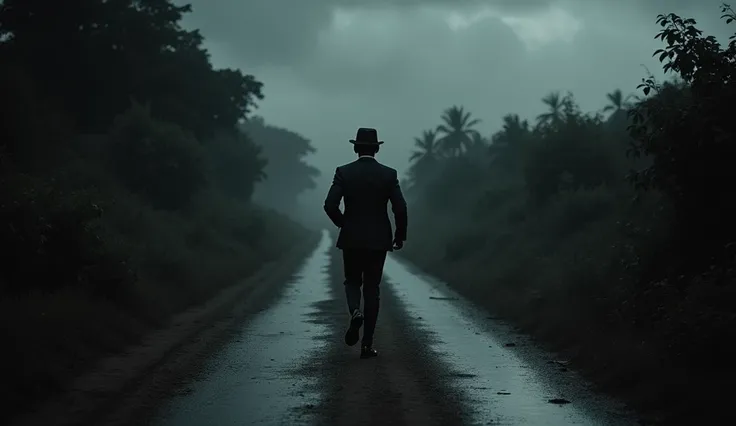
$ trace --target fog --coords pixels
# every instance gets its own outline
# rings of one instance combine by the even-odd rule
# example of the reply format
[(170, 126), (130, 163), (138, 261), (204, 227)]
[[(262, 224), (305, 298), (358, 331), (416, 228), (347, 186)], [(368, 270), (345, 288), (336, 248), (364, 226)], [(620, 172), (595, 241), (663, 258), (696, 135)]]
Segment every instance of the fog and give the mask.
[[(554, 412), (571, 421), (570, 412), (611, 393), (653, 424), (715, 424), (730, 416), (736, 347), (736, 229), (734, 195), (736, 67), (735, 13), (715, 0), (392, 0), (193, 0), (135, 0), (108, 1), (0, 0), (0, 91), (4, 108), (0, 128), (0, 243), (10, 249), (0, 262), (0, 338), (8, 347), (1, 391), (1, 424), (121, 424), (158, 407), (176, 393), (185, 398), (174, 418), (214, 418), (210, 409), (234, 422), (254, 422), (252, 410), (238, 404), (255, 389), (264, 396), (263, 415), (300, 415), (274, 398), (256, 371), (265, 365), (288, 386), (296, 376), (319, 376), (325, 401), (299, 405), (326, 418), (372, 422), (427, 419), (445, 425), (481, 407), (498, 423), (538, 424)], [(356, 158), (350, 142), (359, 127), (376, 128), (382, 144), (377, 159), (398, 171), (408, 210), (408, 234), (393, 229), (396, 247), (385, 264), (377, 342), (391, 354), (365, 370), (346, 363), (350, 342), (345, 340), (344, 265), (335, 244), (337, 225), (357, 229), (326, 217), (323, 204), (336, 168)], [(237, 344), (234, 357), (204, 374), (212, 386), (186, 400), (183, 379), (199, 377), (201, 363), (230, 339)], [(553, 395), (542, 385), (551, 374), (581, 392)], [(330, 336), (298, 338), (317, 323), (328, 325)], [(291, 358), (271, 355), (288, 350), (312, 369), (294, 371)], [(235, 326), (251, 324), (255, 340), (235, 338)], [(189, 402), (212, 397), (209, 388), (228, 396), (215, 405)], [(254, 320), (270, 306), (286, 309), (262, 323)], [(472, 388), (490, 398), (483, 402), (461, 392)], [(313, 358), (302, 349), (323, 346)], [(367, 347), (360, 354), (372, 357), (378, 353)]]
[(583, 111), (597, 110), (605, 105), (605, 93), (618, 89), (631, 94), (648, 70), (661, 77), (661, 68), (651, 54), (661, 45), (654, 39), (656, 14), (674, 12), (698, 19), (702, 30), (721, 36), (728, 34), (726, 25), (718, 19), (719, 0), (691, 1), (647, 1), (643, 0), (607, 1), (481, 1), (402, 1), (318, 0), (306, 2), (280, 0), (221, 0), (215, 7), (210, 1), (192, 0), (193, 13), (185, 17), (186, 25), (202, 29), (215, 66), (240, 68), (263, 81), (265, 98), (256, 112), (268, 122), (297, 132), (310, 139), (317, 152), (307, 160), (322, 171), (316, 190), (303, 193), (302, 199), (322, 215), (320, 206), (336, 166), (352, 160), (354, 155), (348, 141), (360, 126), (376, 127), (385, 143), (379, 155), (381, 161), (405, 174), (413, 140), (422, 130), (435, 127), (442, 111), (453, 104), (461, 105), (483, 120), (476, 128), (486, 137), (499, 129), (503, 114), (514, 113), (530, 119), (545, 110), (540, 98), (552, 90), (573, 91)]

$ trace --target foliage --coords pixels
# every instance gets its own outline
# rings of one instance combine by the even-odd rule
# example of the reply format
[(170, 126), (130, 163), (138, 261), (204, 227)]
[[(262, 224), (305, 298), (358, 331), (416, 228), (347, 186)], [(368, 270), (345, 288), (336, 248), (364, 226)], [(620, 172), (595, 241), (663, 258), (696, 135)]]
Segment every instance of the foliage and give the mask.
[(143, 195), (155, 207), (171, 209), (180, 209), (186, 206), (192, 195), (202, 188), (206, 183), (203, 148), (193, 136), (175, 124), (157, 122), (151, 118), (149, 107), (134, 104), (128, 111), (117, 118), (110, 132), (109, 160), (114, 170), (131, 191)]
[[(191, 9), (168, 0), (134, 0), (61, 2), (48, 0), (7, 0), (0, 2), (0, 90), (4, 112), (0, 127), (0, 243), (8, 249), (0, 262), (0, 336), (6, 349), (0, 396), (10, 408), (0, 413), (0, 424), (59, 390), (103, 356), (121, 351), (173, 315), (212, 296), (216, 292), (254, 273), (265, 262), (275, 261), (308, 234), (299, 224), (252, 203), (253, 188), (267, 177), (284, 183), (286, 190), (297, 193), (310, 183), (280, 180), (289, 168), (266, 170), (265, 150), (239, 129), (262, 95), (262, 83), (238, 70), (213, 68), (198, 30), (183, 30), (180, 19)], [(299, 163), (305, 152), (293, 150), (281, 153), (285, 163)]]
[[(268, 160), (262, 156), (262, 147), (258, 145), (246, 134), (239, 130), (218, 132), (208, 143), (209, 157), (213, 178), (218, 186), (228, 195), (243, 200), (250, 200), (257, 184), (268, 179), (267, 174)], [(272, 179), (281, 175), (273, 174)]]
[(240, 130), (248, 135), (267, 161), (265, 168), (265, 174), (268, 178), (257, 186), (255, 190), (254, 199), (263, 204), (276, 209), (287, 214), (292, 214), (296, 208), (298, 195), (302, 192), (316, 187), (315, 179), (320, 175), (320, 171), (305, 161), (305, 157), (315, 152), (310, 140), (295, 132), (279, 127), (267, 124), (261, 117), (253, 117), (241, 125)]
[[(454, 285), (457, 290), (525, 328), (556, 349), (577, 356), (576, 361), (604, 384), (639, 395), (649, 395), (649, 408), (663, 408), (680, 415), (691, 406), (693, 414), (684, 423), (701, 423), (705, 405), (722, 395), (712, 377), (724, 386), (736, 379), (729, 366), (734, 352), (729, 343), (736, 329), (734, 273), (736, 266), (736, 205), (733, 201), (736, 151), (732, 106), (735, 100), (736, 35), (725, 48), (696, 28), (696, 21), (671, 14), (657, 17), (664, 48), (654, 53), (673, 78), (661, 84), (649, 76), (639, 87), (644, 95), (638, 98), (616, 89), (608, 94), (602, 113), (582, 113), (571, 94), (549, 93), (542, 100), (549, 110), (538, 116), (534, 125), (514, 114), (505, 115), (502, 128), (491, 136), (486, 162), (477, 162), (465, 151), (450, 158), (439, 157), (430, 173), (411, 174), (415, 237), (401, 254)], [(712, 387), (695, 405), (689, 396), (687, 381), (701, 389)], [(736, 19), (733, 10), (724, 5), (722, 16), (729, 24)], [(680, 385), (672, 386), (671, 377), (678, 377)], [(416, 168), (422, 156), (414, 156)], [(485, 164), (474, 170), (469, 164)]]
[(422, 136), (414, 139), (414, 144), (415, 148), (410, 157), (411, 165), (408, 172), (410, 181), (409, 184), (404, 186), (407, 188), (413, 184), (426, 182), (432, 178), (433, 171), (437, 169), (437, 163), (443, 155), (440, 146), (440, 142), (437, 138), (438, 132), (432, 129), (423, 131)]
[(5, 247), (14, 247), (3, 258), (1, 293), (7, 295), (28, 293), (30, 283), (34, 290), (53, 291), (69, 286), (79, 286), (96, 296), (111, 297), (120, 299), (134, 278), (125, 258), (117, 256), (108, 249), (100, 234), (100, 223), (104, 210), (97, 202), (98, 198), (88, 190), (65, 190), (54, 183), (25, 175), (5, 176), (0, 183), (3, 196), (0, 214), (5, 225), (0, 236)]
[(50, 0), (5, 0), (0, 7), (0, 53), (5, 61), (19, 64), (38, 85), (40, 94), (56, 103), (58, 108), (68, 112), (81, 132), (103, 132), (133, 98), (142, 103), (150, 103), (154, 116), (179, 124), (200, 137), (209, 135), (218, 128), (232, 127), (250, 111), (256, 100), (262, 98), (261, 83), (237, 70), (214, 70), (209, 61), (209, 55), (202, 45), (203, 39), (197, 30), (188, 31), (179, 26), (183, 15), (191, 11), (190, 5), (178, 6), (167, 0), (138, 0), (71, 2), (61, 2)]
[(589, 188), (611, 183), (615, 177), (611, 157), (603, 147), (603, 141), (600, 117), (581, 114), (571, 95), (561, 101), (562, 106), (550, 122), (542, 121), (536, 130), (535, 141), (528, 150), (524, 173), (529, 193), (537, 201), (543, 202), (561, 190), (573, 190), (583, 188)]
[(436, 131), (441, 134), (439, 142), (442, 152), (447, 155), (459, 156), (462, 152), (467, 150), (472, 143), (473, 137), (479, 133), (472, 127), (481, 122), (479, 119), (471, 119), (471, 114), (462, 107), (454, 106), (445, 110), (441, 116), (443, 124), (438, 125)]
[[(633, 175), (634, 183), (643, 188), (656, 188), (663, 191), (674, 201), (677, 217), (676, 237), (683, 251), (682, 256), (691, 259), (694, 268), (701, 268), (711, 262), (726, 245), (736, 241), (736, 207), (731, 201), (736, 172), (732, 166), (736, 153), (736, 133), (733, 128), (731, 107), (736, 100), (734, 81), (736, 77), (736, 41), (733, 37), (727, 48), (723, 49), (713, 36), (703, 36), (693, 19), (684, 19), (672, 14), (658, 16), (657, 22), (663, 28), (656, 37), (666, 43), (666, 47), (655, 52), (665, 71), (676, 73), (680, 79), (680, 84), (659, 84), (651, 77), (644, 80), (640, 87), (647, 98), (632, 111), (633, 155), (652, 155), (653, 161), (651, 165)], [(722, 17), (732, 23), (735, 13), (724, 5)]]
[[(497, 179), (503, 176), (516, 177), (524, 180), (529, 194), (536, 201), (543, 202), (561, 190), (572, 190), (614, 183), (618, 179), (613, 156), (604, 137), (604, 130), (600, 116), (596, 114), (582, 114), (571, 93), (563, 97), (554, 92), (542, 100), (551, 107), (550, 112), (540, 115), (537, 125), (532, 130), (526, 120), (521, 120), (518, 115), (510, 114), (504, 117), (502, 129), (489, 138), (490, 144), (474, 130), (468, 128), (479, 121), (470, 119), (471, 114), (460, 107), (449, 108), (441, 118), (449, 123), (454, 122), (459, 130), (450, 131), (449, 124), (439, 126), (445, 133), (444, 139), (435, 140), (435, 132), (425, 131), (421, 138), (415, 139), (415, 145), (421, 149), (411, 156), (413, 163), (409, 171), (414, 187), (432, 191), (432, 202), (441, 205), (450, 201), (440, 194), (457, 192), (457, 188), (468, 187), (484, 178), (479, 168), (484, 168)], [(464, 147), (441, 151), (450, 155), (436, 155), (437, 147), (443, 147), (447, 137), (464, 138), (462, 143), (454, 145)], [(424, 185), (422, 181), (429, 182), (430, 176), (435, 176), (436, 185)]]

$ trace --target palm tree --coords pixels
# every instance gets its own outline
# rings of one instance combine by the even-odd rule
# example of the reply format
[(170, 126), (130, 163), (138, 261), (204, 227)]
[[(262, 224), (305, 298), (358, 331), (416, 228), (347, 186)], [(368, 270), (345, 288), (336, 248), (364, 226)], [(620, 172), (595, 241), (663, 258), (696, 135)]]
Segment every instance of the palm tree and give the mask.
[(439, 143), (436, 138), (437, 132), (433, 130), (424, 130), (421, 137), (414, 138), (414, 143), (416, 150), (411, 153), (410, 162), (415, 163), (428, 160), (431, 161), (435, 159), (438, 154)]
[(409, 169), (410, 178), (413, 185), (417, 185), (425, 182), (432, 173), (436, 166), (436, 161), (439, 154), (439, 142), (437, 139), (437, 132), (433, 130), (424, 130), (421, 137), (414, 138), (414, 144), (416, 149), (411, 153), (410, 159), (411, 165)]
[(630, 108), (629, 99), (634, 95), (630, 94), (624, 97), (620, 89), (617, 89), (612, 92), (605, 95), (610, 103), (603, 108), (603, 112), (613, 112), (614, 114), (624, 110)]
[(553, 92), (543, 97), (542, 102), (549, 107), (548, 112), (538, 115), (537, 120), (538, 124), (548, 124), (560, 121), (563, 116), (563, 112), (564, 100), (560, 93), (561, 92)]
[(478, 132), (471, 128), (482, 121), (479, 119), (471, 119), (471, 113), (464, 111), (463, 107), (454, 106), (445, 110), (441, 117), (444, 123), (438, 126), (436, 130), (443, 135), (439, 141), (444, 152), (451, 154), (455, 156), (459, 156), (463, 149), (468, 147), (472, 139)]
[(509, 142), (512, 142), (520, 137), (529, 133), (529, 124), (527, 120), (521, 120), (518, 114), (508, 114), (503, 117), (503, 124), (502, 131), (507, 137)]
[(489, 146), (488, 140), (476, 132), (472, 134), (469, 142), (466, 147), (466, 155), (474, 159), (478, 159), (487, 157), (489, 153)]
[(489, 149), (495, 160), (503, 156), (502, 162), (515, 165), (519, 163), (527, 144), (531, 130), (527, 120), (521, 120), (517, 114), (508, 114), (503, 117), (503, 122), (502, 129), (492, 137), (492, 144)]

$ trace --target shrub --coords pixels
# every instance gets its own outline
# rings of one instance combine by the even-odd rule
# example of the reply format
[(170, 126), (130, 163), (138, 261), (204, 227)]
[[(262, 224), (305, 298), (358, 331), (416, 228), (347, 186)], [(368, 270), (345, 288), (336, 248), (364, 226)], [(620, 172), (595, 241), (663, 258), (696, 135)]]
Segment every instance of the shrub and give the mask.
[(129, 110), (116, 118), (110, 133), (110, 161), (117, 174), (132, 192), (143, 195), (154, 207), (168, 209), (180, 209), (186, 206), (194, 194), (206, 185), (205, 151), (191, 133), (185, 131), (178, 125), (156, 121), (151, 116), (149, 107), (134, 103)]
[(10, 226), (4, 226), (0, 232), (0, 239), (5, 247), (14, 247), (2, 258), (2, 292), (9, 294), (23, 294), (38, 290), (52, 292), (68, 286), (81, 287), (94, 296), (124, 299), (126, 290), (133, 277), (126, 259), (110, 252), (100, 234), (103, 209), (99, 203), (100, 198), (92, 191), (63, 189), (51, 182), (19, 174), (2, 176), (0, 193), (4, 194), (0, 207), (0, 218)]
[(262, 149), (252, 141), (250, 137), (238, 130), (220, 132), (207, 143), (208, 153), (208, 158), (214, 183), (229, 196), (247, 201), (251, 199), (256, 183), (265, 179), (264, 168), (268, 162), (261, 155)]

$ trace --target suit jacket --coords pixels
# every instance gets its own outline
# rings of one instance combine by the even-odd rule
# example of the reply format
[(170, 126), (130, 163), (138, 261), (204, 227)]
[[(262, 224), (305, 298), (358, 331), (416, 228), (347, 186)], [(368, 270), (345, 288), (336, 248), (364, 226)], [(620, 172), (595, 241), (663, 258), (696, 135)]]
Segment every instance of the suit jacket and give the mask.
[[(335, 225), (341, 229), (336, 246), (341, 249), (370, 249), (392, 251), (393, 239), (405, 241), (407, 237), (408, 216), (406, 203), (400, 187), (396, 170), (381, 164), (374, 157), (362, 157), (351, 163), (337, 167), (332, 184), (324, 204), (324, 210)], [(389, 200), (395, 218), (396, 230), (393, 236), (387, 206)], [(343, 214), (340, 209), (340, 200), (344, 198), (345, 210)]]

